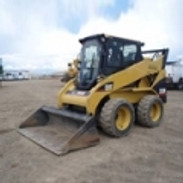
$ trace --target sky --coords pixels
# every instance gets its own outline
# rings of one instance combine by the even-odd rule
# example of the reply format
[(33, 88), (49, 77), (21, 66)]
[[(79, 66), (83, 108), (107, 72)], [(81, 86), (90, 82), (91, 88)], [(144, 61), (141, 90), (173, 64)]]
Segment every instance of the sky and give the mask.
[(124, 37), (141, 41), (145, 43), (144, 50), (149, 49), (170, 48), (168, 60), (176, 60), (183, 57), (183, 43), (182, 39), (183, 29), (183, 20), (182, 22), (183, 13), (182, 9), (183, 5), (183, 0), (155, 0), (151, 1), (143, 0), (0, 0), (0, 56), (3, 60), (4, 69), (12, 70), (19, 69), (25, 69), (32, 72), (49, 73), (63, 70), (67, 68), (67, 63), (72, 61), (78, 54), (81, 46), (77, 39), (93, 34), (102, 33), (111, 34), (117, 36)]

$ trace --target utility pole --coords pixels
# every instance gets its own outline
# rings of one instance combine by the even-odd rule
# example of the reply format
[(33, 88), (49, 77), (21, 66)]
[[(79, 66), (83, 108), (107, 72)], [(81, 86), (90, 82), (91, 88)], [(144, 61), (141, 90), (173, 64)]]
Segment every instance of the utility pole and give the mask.
[(3, 67), (2, 62), (2, 58), (0, 58), (0, 87), (2, 87), (3, 73)]

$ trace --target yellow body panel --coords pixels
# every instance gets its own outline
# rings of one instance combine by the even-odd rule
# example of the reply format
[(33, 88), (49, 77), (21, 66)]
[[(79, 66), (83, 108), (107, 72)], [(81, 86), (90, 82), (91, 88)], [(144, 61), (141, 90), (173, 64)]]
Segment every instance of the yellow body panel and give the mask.
[(133, 90), (129, 92), (115, 92), (111, 94), (110, 93), (110, 98), (124, 98), (129, 101), (129, 102), (133, 104), (138, 103), (140, 99), (144, 96), (148, 94), (153, 93), (152, 91), (148, 92), (149, 91), (134, 92)]
[(129, 108), (125, 106), (121, 107), (118, 111), (116, 121), (115, 121), (117, 129), (120, 130), (126, 130), (130, 124), (131, 118), (131, 114)]
[[(145, 59), (125, 69), (99, 80), (97, 84), (90, 90), (88, 94), (81, 95), (77, 93), (75, 95), (71, 92), (75, 90), (75, 81), (74, 79), (68, 82), (60, 91), (58, 97), (58, 106), (61, 107), (65, 104), (71, 104), (79, 106), (86, 108), (87, 113), (90, 114), (95, 115), (97, 107), (100, 103), (106, 96), (110, 98), (124, 98), (133, 104), (138, 102), (142, 97), (148, 94), (157, 94), (153, 89), (154, 85), (163, 78), (165, 77), (165, 72), (166, 71), (162, 70), (163, 57), (161, 57), (154, 61), (149, 59)], [(149, 83), (146, 77), (150, 75), (157, 75), (157, 76), (153, 84)], [(112, 84), (112, 88), (109, 88), (107, 91), (103, 90), (101, 92), (101, 88), (104, 88), (106, 84), (110, 84), (108, 83)], [(138, 86), (132, 87), (127, 87), (132, 83), (139, 81)]]
[(72, 95), (72, 96), (68, 94), (66, 94), (62, 97), (64, 97), (64, 101), (68, 102), (65, 104), (70, 104), (77, 105), (82, 107), (83, 106), (84, 108), (87, 102), (87, 97), (85, 97), (77, 95)]

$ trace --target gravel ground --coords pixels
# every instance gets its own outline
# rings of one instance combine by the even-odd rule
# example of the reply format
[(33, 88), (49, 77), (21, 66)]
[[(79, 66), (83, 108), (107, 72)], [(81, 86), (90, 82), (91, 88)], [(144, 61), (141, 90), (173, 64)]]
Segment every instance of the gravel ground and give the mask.
[(0, 182), (3, 183), (90, 183), (145, 183), (183, 183), (183, 91), (168, 91), (168, 102), (165, 107), (165, 113), (163, 121), (160, 127), (152, 129), (145, 128), (135, 125), (130, 134), (126, 137), (117, 139), (109, 137), (101, 132), (101, 143), (97, 146), (70, 153), (65, 156), (56, 156), (37, 145), (20, 135), (17, 131), (18, 125), (39, 107), (43, 105), (49, 105), (56, 106), (57, 94), (62, 85), (58, 80), (32, 80), (28, 81), (3, 82), (3, 88), (0, 88)]

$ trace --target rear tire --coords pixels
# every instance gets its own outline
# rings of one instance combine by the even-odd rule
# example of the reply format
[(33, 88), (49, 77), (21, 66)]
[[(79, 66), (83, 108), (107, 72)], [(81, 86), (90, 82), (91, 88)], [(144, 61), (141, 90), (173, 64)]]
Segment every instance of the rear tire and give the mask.
[(110, 99), (109, 101), (105, 103), (101, 111), (100, 118), (100, 125), (104, 132), (105, 132), (109, 135), (117, 137), (123, 136), (128, 134), (133, 125), (135, 117), (134, 113), (134, 109), (132, 105), (127, 101), (123, 99)]
[(137, 107), (137, 122), (141, 125), (143, 126), (152, 128), (160, 125), (164, 111), (163, 104), (162, 100), (158, 97), (153, 95), (150, 95), (143, 97), (139, 103)]

